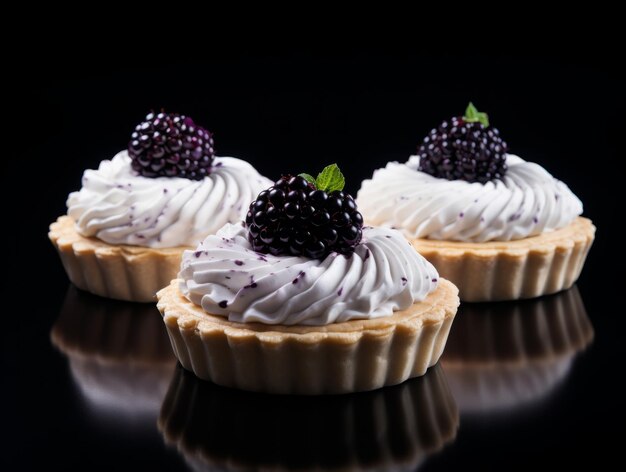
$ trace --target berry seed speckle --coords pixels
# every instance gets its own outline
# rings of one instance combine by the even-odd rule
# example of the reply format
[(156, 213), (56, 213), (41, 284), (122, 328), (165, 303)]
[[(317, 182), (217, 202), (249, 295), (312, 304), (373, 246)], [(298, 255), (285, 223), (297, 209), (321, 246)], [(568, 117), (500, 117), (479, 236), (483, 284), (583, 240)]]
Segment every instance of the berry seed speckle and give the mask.
[(401, 279), (402, 281), (402, 285), (405, 286), (407, 284), (408, 280), (406, 277), (402, 277)]
[(244, 264), (244, 262), (240, 260), (235, 260), (234, 263), (239, 266), (243, 266)]
[(218, 305), (220, 308), (225, 309), (227, 306), (228, 305), (227, 300), (223, 300), (219, 302)]

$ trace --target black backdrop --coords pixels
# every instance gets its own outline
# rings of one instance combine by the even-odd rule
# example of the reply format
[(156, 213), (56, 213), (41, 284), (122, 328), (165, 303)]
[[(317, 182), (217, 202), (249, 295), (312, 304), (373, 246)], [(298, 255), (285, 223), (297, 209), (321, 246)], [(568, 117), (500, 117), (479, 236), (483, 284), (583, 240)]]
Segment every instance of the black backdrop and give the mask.
[(485, 469), (522, 468), (545, 462), (562, 465), (603, 460), (618, 452), (612, 449), (624, 427), (622, 393), (614, 386), (623, 369), (623, 257), (615, 223), (623, 218), (623, 150), (626, 102), (624, 76), (599, 61), (560, 57), (419, 56), (354, 53), (329, 56), (293, 53), (284, 56), (252, 54), (218, 57), (209, 62), (171, 62), (160, 67), (144, 67), (116, 61), (36, 71), (28, 77), (27, 86), (10, 92), (22, 105), (16, 116), (39, 124), (36, 130), (20, 123), (17, 132), (22, 144), (1, 173), (5, 179), (23, 180), (24, 201), (16, 191), (6, 192), (11, 220), (3, 230), (9, 248), (9, 263), (18, 288), (5, 286), (2, 293), (22, 307), (17, 312), (6, 307), (3, 326), (3, 395), (13, 438), (2, 454), (4, 459), (26, 468), (44, 455), (53, 469), (154, 467), (173, 468), (183, 465), (175, 451), (165, 449), (155, 427), (145, 434), (121, 434), (107, 422), (85, 414), (68, 374), (67, 359), (51, 346), (48, 333), (58, 314), (68, 287), (66, 276), (46, 236), (48, 224), (65, 211), (66, 194), (79, 187), (82, 171), (115, 154), (126, 145), (131, 130), (148, 110), (162, 108), (187, 114), (213, 132), (218, 155), (244, 158), (271, 179), (283, 172), (317, 172), (328, 163), (337, 162), (346, 176), (348, 191), (355, 193), (361, 181), (390, 160), (405, 161), (425, 134), (443, 119), (463, 112), (469, 99), (490, 115), (491, 123), (499, 128), (513, 152), (537, 162), (566, 182), (583, 201), (586, 213), (598, 226), (597, 238), (578, 286), (595, 330), (594, 344), (578, 359), (572, 372), (537, 414), (497, 422), (463, 423), (455, 443), (427, 462), (425, 470), (455, 469), (479, 465)]

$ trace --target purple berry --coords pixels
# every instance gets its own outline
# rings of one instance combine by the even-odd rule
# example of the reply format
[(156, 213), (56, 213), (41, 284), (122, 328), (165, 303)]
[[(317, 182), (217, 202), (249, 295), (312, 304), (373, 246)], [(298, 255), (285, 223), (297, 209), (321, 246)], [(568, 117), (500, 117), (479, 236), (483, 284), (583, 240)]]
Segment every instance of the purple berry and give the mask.
[(128, 153), (132, 161), (131, 167), (141, 175), (147, 177), (157, 177), (162, 176), (187, 178), (193, 180), (200, 180), (207, 176), (211, 171), (214, 159), (214, 152), (212, 134), (203, 128), (196, 125), (191, 118), (179, 114), (162, 112), (157, 114), (149, 113), (143, 122), (136, 126), (128, 146)]
[(286, 255), (304, 256), (315, 259), (323, 258), (333, 251), (347, 255), (351, 254), (362, 237), (363, 217), (357, 210), (354, 200), (350, 195), (337, 191), (330, 193), (317, 189), (300, 176), (287, 175), (280, 178), (272, 187), (260, 193), (255, 201), (251, 203), (245, 222), (248, 229), (248, 238), (254, 250), (261, 253), (270, 253), (274, 255)]
[(419, 164), (419, 171), (424, 172), (438, 178), (444, 178), (450, 180), (465, 180), (469, 182), (476, 182), (485, 183), (491, 180), (500, 179), (505, 175), (507, 169), (506, 158), (508, 148), (496, 128), (484, 125), (477, 121), (469, 121), (464, 117), (456, 117), (444, 122), (437, 128), (432, 129), (418, 148)]

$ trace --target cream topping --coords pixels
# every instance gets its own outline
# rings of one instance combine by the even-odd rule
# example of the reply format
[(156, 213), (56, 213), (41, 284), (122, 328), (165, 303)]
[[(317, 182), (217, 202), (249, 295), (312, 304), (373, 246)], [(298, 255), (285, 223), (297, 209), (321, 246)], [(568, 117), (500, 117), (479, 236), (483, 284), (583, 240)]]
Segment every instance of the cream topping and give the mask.
[(158, 248), (182, 246), (195, 246), (208, 234), (214, 233), (227, 223), (234, 223), (244, 219), (250, 202), (255, 199), (259, 192), (271, 185), (271, 181), (262, 176), (247, 162), (231, 157), (216, 157), (211, 174), (199, 181), (173, 177), (148, 178), (139, 175), (131, 169), (131, 160), (126, 151), (122, 151), (111, 160), (102, 161), (97, 170), (85, 170), (81, 189), (70, 194), (67, 201), (68, 213), (75, 221), (78, 232), (87, 237), (95, 237), (111, 244), (124, 244)]
[(232, 322), (258, 322), (268, 324), (299, 325), (321, 325), (358, 319), (372, 319), (391, 315), (394, 311), (407, 309), (414, 303), (422, 300), (437, 287), (439, 277), (435, 268), (419, 254), (397, 230), (364, 227), (362, 241), (350, 257), (334, 253), (321, 260), (289, 256), (275, 256), (254, 252), (247, 238), (247, 230), (241, 225), (226, 225), (215, 235), (208, 236), (195, 251), (186, 251), (183, 256), (180, 289), (186, 297), (209, 313), (226, 317)]
[(488, 182), (484, 184), (436, 178), (428, 174), (418, 171), (419, 158), (414, 156), (405, 164), (391, 162), (384, 168), (375, 171), (372, 179), (364, 181), (357, 197), (358, 207), (369, 225), (400, 228), (408, 238), (425, 238), (471, 242), (504, 241), (520, 239), (559, 229), (571, 223), (583, 210), (582, 203), (563, 182), (556, 179), (538, 164), (525, 161), (518, 156), (507, 155), (508, 170), (503, 179)]

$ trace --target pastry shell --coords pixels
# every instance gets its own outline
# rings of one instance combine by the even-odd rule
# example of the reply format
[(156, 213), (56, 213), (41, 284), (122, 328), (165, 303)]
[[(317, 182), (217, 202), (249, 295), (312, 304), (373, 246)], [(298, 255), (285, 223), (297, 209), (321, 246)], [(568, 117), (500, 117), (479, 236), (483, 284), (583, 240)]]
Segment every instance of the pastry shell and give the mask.
[(190, 248), (185, 246), (159, 249), (126, 245), (112, 245), (92, 237), (84, 237), (76, 231), (73, 218), (67, 216), (62, 216), (50, 225), (49, 238), (60, 254), (61, 260), (71, 282), (79, 288), (100, 296), (121, 300), (139, 302), (154, 302), (156, 292), (167, 285), (178, 273), (183, 251)]
[(595, 235), (595, 227), (588, 218), (579, 217), (564, 228), (532, 237), (511, 241), (496, 241), (481, 243), (433, 240), (420, 238), (411, 241), (415, 249), (435, 266), (441, 276), (451, 281), (459, 288), (461, 300), (467, 302), (513, 300), (538, 297), (542, 295), (555, 293), (571, 287), (578, 279)]
[(409, 378), (422, 375), (437, 362), (443, 351), (452, 322), (459, 304), (458, 291), (452, 283), (440, 278), (438, 288), (429, 294), (425, 300), (387, 317), (367, 320), (358, 320), (321, 326), (290, 326), (230, 322), (226, 318), (209, 314), (185, 298), (178, 288), (180, 280), (175, 280), (167, 287), (158, 292), (158, 307), (163, 317), (176, 356), (184, 367), (203, 379), (211, 381), (219, 385), (253, 391), (286, 394), (322, 394), (364, 391), (401, 383)]

